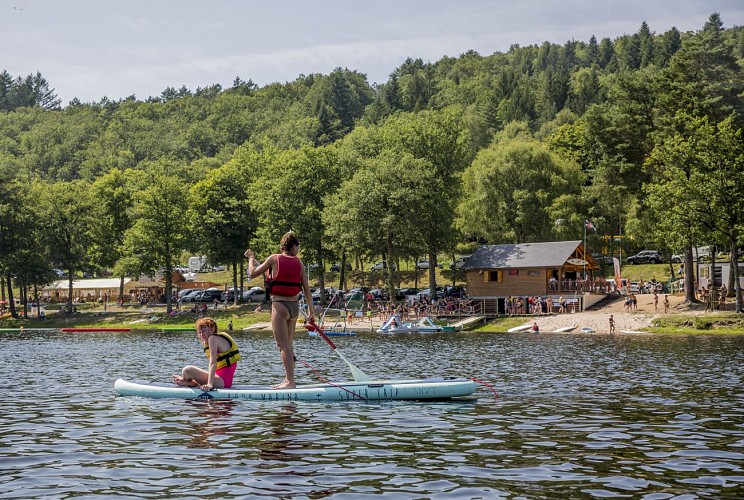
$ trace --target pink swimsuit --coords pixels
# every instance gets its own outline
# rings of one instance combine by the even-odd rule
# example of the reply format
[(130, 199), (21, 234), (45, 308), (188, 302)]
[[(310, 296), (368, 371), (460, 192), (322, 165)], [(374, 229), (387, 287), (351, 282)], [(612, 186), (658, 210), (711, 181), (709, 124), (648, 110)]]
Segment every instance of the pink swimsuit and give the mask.
[(233, 378), (237, 367), (237, 363), (230, 364), (231, 365), (216, 369), (215, 374), (224, 380), (225, 388), (230, 388), (233, 382)]

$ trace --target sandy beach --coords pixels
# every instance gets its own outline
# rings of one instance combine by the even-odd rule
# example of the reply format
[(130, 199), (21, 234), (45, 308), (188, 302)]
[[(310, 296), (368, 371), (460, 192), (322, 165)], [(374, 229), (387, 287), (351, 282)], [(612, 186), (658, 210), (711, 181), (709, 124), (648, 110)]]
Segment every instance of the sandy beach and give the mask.
[[(658, 312), (654, 310), (653, 294), (639, 294), (637, 308), (629, 312), (625, 312), (624, 301), (619, 301), (597, 311), (536, 316), (528, 319), (537, 322), (541, 332), (551, 332), (559, 328), (576, 326), (576, 330), (570, 333), (580, 333), (580, 329), (587, 327), (598, 333), (609, 333), (609, 316), (614, 315), (616, 333), (623, 331), (643, 331), (650, 326), (655, 318), (664, 315), (663, 301), (665, 295), (659, 295), (658, 306)], [(683, 307), (684, 296), (669, 296), (669, 313), (679, 313)], [(698, 313), (684, 309), (687, 313), (694, 314)]]

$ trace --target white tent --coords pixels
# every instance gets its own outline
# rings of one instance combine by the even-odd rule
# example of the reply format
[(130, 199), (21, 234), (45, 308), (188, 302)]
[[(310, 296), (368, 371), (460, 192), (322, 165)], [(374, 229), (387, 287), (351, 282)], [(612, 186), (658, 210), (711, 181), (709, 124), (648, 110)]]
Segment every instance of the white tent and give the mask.
[[(97, 278), (95, 279), (77, 279), (73, 280), (73, 299), (89, 301), (97, 300), (106, 294), (110, 302), (118, 299), (120, 282), (120, 278)], [(67, 299), (69, 290), (69, 280), (61, 280), (53, 283), (43, 288), (43, 296), (49, 300), (54, 301), (63, 301)], [(131, 281), (131, 278), (125, 278), (124, 283)]]

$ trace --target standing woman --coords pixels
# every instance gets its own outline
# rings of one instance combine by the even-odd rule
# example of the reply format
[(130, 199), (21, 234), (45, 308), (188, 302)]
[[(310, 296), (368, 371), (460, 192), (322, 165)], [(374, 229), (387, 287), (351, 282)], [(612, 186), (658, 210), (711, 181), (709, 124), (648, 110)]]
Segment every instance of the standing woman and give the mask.
[(248, 249), (244, 254), (248, 259), (248, 274), (250, 279), (267, 272), (266, 284), (267, 292), (272, 298), (271, 313), (271, 321), (274, 338), (281, 352), (281, 356), (286, 375), (284, 381), (272, 388), (279, 389), (292, 388), (296, 386), (294, 377), (295, 365), (293, 349), (293, 337), (299, 312), (298, 293), (304, 292), (306, 304), (308, 305), (308, 319), (313, 322), (314, 316), (312, 297), (307, 276), (302, 262), (297, 256), (299, 249), (299, 242), (295, 234), (290, 231), (281, 238), (281, 253), (270, 255), (264, 262), (259, 265), (252, 250)]

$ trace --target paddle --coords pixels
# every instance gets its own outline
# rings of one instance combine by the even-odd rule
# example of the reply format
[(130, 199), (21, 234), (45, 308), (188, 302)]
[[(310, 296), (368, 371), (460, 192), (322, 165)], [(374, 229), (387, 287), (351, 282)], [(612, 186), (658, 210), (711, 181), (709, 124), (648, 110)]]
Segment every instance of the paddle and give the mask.
[(365, 382), (370, 381), (373, 379), (345, 358), (343, 354), (338, 350), (336, 346), (317, 324), (313, 321), (306, 321), (305, 326), (309, 331), (315, 331), (326, 341), (335, 353), (339, 355), (344, 362), (348, 365), (352, 373), (354, 380), (358, 382)]

